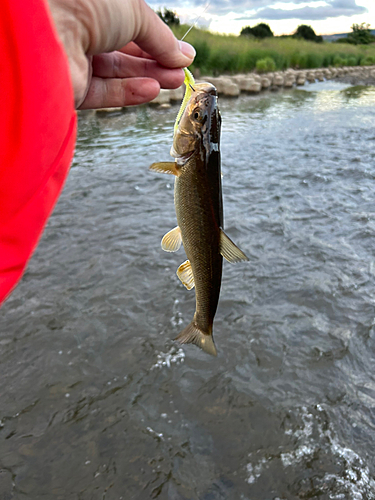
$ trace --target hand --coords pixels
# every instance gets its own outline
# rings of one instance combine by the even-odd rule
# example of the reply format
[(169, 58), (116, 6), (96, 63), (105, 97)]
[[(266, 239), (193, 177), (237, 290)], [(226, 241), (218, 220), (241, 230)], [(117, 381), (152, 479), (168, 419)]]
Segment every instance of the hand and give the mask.
[(170, 30), (143, 0), (66, 0), (48, 0), (58, 34), (63, 44), (68, 57), (74, 93), (76, 109), (83, 109), (134, 105), (148, 102), (157, 96), (161, 88), (176, 88), (183, 83), (184, 75), (182, 68), (191, 64), (195, 55), (194, 49), (187, 43), (178, 41)]

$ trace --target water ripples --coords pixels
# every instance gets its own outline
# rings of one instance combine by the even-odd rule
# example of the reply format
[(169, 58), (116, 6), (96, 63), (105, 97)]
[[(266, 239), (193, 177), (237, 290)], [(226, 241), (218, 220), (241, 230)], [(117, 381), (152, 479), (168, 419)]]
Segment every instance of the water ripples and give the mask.
[(168, 160), (176, 106), (167, 111), (147, 108), (108, 115), (81, 114), (75, 161), (64, 192), (20, 286), (2, 308), (0, 323), (0, 494), (7, 498), (91, 498), (235, 500), (268, 499), (293, 500), (311, 498), (363, 500), (375, 499), (374, 429), (375, 425), (375, 384), (373, 361), (375, 353), (374, 230), (375, 89), (327, 82), (285, 92), (221, 101), (224, 209), (226, 231), (250, 257), (250, 263), (233, 266), (224, 262), (222, 291), (214, 327), (219, 356), (214, 360), (192, 346), (178, 347), (171, 341), (191, 319), (194, 309), (194, 293), (187, 293), (174, 274), (184, 255), (161, 252), (159, 239), (174, 226), (173, 179), (147, 171), (153, 161)]

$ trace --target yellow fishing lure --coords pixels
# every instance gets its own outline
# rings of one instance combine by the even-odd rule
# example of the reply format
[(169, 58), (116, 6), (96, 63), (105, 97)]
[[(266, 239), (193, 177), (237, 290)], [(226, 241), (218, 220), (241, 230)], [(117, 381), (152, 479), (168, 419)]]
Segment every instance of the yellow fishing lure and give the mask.
[(179, 123), (182, 115), (190, 98), (192, 94), (194, 89), (195, 81), (193, 76), (191, 72), (186, 68), (184, 68), (185, 77), (184, 81), (185, 87), (186, 87), (184, 96), (178, 113), (176, 119), (174, 127), (174, 132), (176, 132)]

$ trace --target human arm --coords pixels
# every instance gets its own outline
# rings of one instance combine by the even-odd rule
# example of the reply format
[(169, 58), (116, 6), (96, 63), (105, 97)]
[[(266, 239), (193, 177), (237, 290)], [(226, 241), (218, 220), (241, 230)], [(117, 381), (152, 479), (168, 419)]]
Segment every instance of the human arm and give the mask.
[[(61, 191), (69, 170), (75, 143), (77, 120), (74, 107), (89, 108), (131, 105), (149, 101), (158, 94), (160, 86), (173, 88), (181, 84), (184, 77), (181, 67), (189, 64), (193, 58), (181, 55), (178, 42), (170, 31), (141, 0), (51, 0), (48, 10), (46, 0), (5, 0), (0, 3), (0, 63), (2, 102), (0, 109), (0, 305), (10, 293), (20, 279), (34, 250)], [(188, 49), (188, 44), (182, 44), (183, 49)]]
[(68, 57), (76, 107), (82, 109), (140, 104), (151, 100), (157, 96), (161, 87), (166, 88), (175, 88), (182, 84), (184, 77), (182, 68), (191, 64), (194, 58), (195, 51), (188, 43), (178, 41), (170, 30), (143, 0), (64, 0), (48, 0), (57, 31)]

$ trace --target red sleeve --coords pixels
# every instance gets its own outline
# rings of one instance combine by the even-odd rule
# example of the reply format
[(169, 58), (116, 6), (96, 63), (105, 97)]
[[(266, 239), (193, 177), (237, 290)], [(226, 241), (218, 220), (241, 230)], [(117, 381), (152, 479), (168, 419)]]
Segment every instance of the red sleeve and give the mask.
[(55, 31), (46, 2), (42, 0), (0, 0), (0, 87), (1, 91), (0, 118), (0, 303), (6, 298), (20, 279), (29, 259), (37, 244), (47, 220), (55, 205), (67, 175), (73, 154), (76, 135), (76, 116), (67, 58)]

